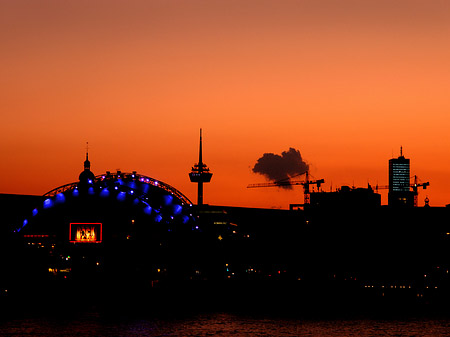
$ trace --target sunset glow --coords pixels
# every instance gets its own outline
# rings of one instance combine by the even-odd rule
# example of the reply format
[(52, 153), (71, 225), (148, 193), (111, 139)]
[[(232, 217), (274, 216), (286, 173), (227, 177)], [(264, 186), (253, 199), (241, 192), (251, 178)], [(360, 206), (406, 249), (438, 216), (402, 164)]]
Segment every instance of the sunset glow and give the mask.
[[(34, 194), (41, 195), (60, 185), (76, 181), (83, 168), (87, 140), (92, 172), (97, 175), (109, 171), (137, 172), (171, 184), (195, 202), (198, 186), (190, 182), (188, 174), (198, 159), (199, 128), (203, 128), (203, 160), (214, 174), (210, 183), (204, 186), (204, 203), (215, 205), (286, 208), (303, 200), (301, 185), (290, 190), (273, 188), (246, 189), (247, 184), (267, 181), (251, 170), (264, 153), (280, 154), (292, 147), (300, 151), (314, 178), (326, 180), (322, 187), (326, 192), (342, 185), (362, 187), (388, 184), (388, 159), (399, 156), (402, 145), (404, 155), (411, 160), (411, 174), (431, 183), (428, 189), (419, 191), (419, 207), (427, 195), (431, 206), (443, 206), (450, 203), (450, 2), (437, 0), (362, 1), (358, 0), (309, 0), (181, 1), (171, 0), (135, 1), (5, 1), (0, 3), (0, 36), (2, 43), (0, 58), (0, 108), (2, 119), (0, 126), (0, 193)], [(387, 203), (387, 190), (380, 190), (383, 205)]]

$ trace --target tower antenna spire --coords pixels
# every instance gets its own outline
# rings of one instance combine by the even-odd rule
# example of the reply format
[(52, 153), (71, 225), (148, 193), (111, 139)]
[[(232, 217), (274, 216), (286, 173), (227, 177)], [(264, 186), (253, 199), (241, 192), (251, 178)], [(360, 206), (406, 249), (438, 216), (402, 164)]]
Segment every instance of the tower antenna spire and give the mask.
[(207, 183), (211, 181), (212, 174), (206, 164), (203, 163), (202, 154), (202, 130), (200, 127), (200, 132), (199, 155), (199, 159), (198, 163), (193, 166), (190, 174), (189, 172), (190, 181), (198, 184), (198, 200), (197, 204), (202, 206), (203, 202), (203, 183)]
[(202, 128), (200, 128), (200, 135), (199, 152), (199, 166), (202, 170), (202, 163), (203, 165), (202, 156)]

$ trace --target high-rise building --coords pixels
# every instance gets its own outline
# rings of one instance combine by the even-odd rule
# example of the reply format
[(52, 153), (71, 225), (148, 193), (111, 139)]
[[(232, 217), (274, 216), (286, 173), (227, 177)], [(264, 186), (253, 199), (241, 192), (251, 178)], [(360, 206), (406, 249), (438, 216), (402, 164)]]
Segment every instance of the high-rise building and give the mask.
[(400, 152), (400, 156), (397, 158), (393, 158), (389, 160), (389, 185), (388, 204), (391, 206), (414, 206), (414, 196), (412, 191), (410, 191), (410, 159), (404, 158), (401, 147)]

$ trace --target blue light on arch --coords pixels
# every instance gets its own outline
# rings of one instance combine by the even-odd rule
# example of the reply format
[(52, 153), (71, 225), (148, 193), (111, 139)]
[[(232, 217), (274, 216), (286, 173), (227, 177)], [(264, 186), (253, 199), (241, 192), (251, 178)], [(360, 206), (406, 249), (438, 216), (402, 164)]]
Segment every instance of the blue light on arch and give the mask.
[(164, 195), (163, 198), (164, 205), (166, 206), (170, 205), (173, 199), (174, 198), (170, 195)]
[(59, 193), (57, 194), (55, 199), (57, 203), (64, 203), (65, 201), (65, 197), (63, 193)]
[(100, 196), (105, 198), (108, 197), (109, 197), (110, 193), (108, 189), (106, 188), (105, 188), (100, 192)]
[(185, 224), (189, 221), (189, 217), (185, 215), (184, 215), (180, 218), (182, 219), (182, 223)]
[(156, 215), (154, 219), (156, 223), (157, 221), (157, 223), (161, 222), (162, 218), (162, 216), (158, 214), (159, 215)]
[(53, 201), (50, 199), (46, 199), (43, 204), (43, 208), (46, 209), (51, 208), (53, 205)]
[(34, 210), (33, 208), (32, 215), (32, 216), (36, 216), (38, 214), (38, 210), (36, 207)]
[(181, 205), (177, 205), (177, 204), (173, 206), (173, 211), (174, 215), (179, 215), (182, 211), (182, 207)]
[(117, 200), (121, 201), (125, 201), (126, 197), (126, 193), (124, 192), (119, 192), (119, 194), (117, 196)]
[(79, 192), (78, 189), (74, 189), (72, 192), (72, 194), (74, 197), (78, 197), (79, 196)]
[(28, 220), (26, 218), (23, 222), (23, 223), (22, 227), (26, 226), (28, 224)]
[(88, 194), (90, 195), (94, 195), (95, 193), (94, 188), (93, 187), (89, 187), (88, 190)]
[(152, 208), (151, 207), (147, 205), (144, 209), (144, 213), (148, 215), (151, 215), (152, 211)]
[(142, 192), (145, 194), (147, 194), (149, 189), (149, 185), (144, 183), (144, 184), (141, 185)]

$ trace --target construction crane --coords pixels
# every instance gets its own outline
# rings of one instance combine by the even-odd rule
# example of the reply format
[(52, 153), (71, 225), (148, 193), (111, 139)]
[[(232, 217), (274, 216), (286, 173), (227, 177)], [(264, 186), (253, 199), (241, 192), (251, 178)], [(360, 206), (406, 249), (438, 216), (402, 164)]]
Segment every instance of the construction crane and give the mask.
[(426, 189), (430, 184), (429, 182), (421, 183), (418, 182), (418, 178), (417, 175), (414, 175), (414, 183), (409, 186), (412, 188), (414, 195), (414, 206), (417, 207), (418, 205), (418, 188), (421, 187), (424, 189)]
[[(412, 188), (413, 193), (414, 197), (414, 207), (418, 207), (418, 188), (421, 187), (424, 189), (428, 189), (427, 188), (430, 184), (429, 182), (419, 183), (419, 178), (415, 175), (410, 178), (415, 180), (413, 182), (409, 184), (409, 188)], [(385, 185), (381, 186), (376, 185), (375, 190), (378, 194), (378, 189), (389, 189), (389, 185)]]
[(279, 187), (297, 185), (302, 185), (304, 189), (304, 204), (310, 204), (310, 185), (317, 185), (318, 189), (324, 183), (324, 179), (314, 180), (310, 180), (308, 170), (305, 174), (305, 181), (295, 180), (290, 180), (290, 178), (284, 179), (278, 181), (267, 183), (263, 183), (249, 184), (246, 188), (269, 187)]

